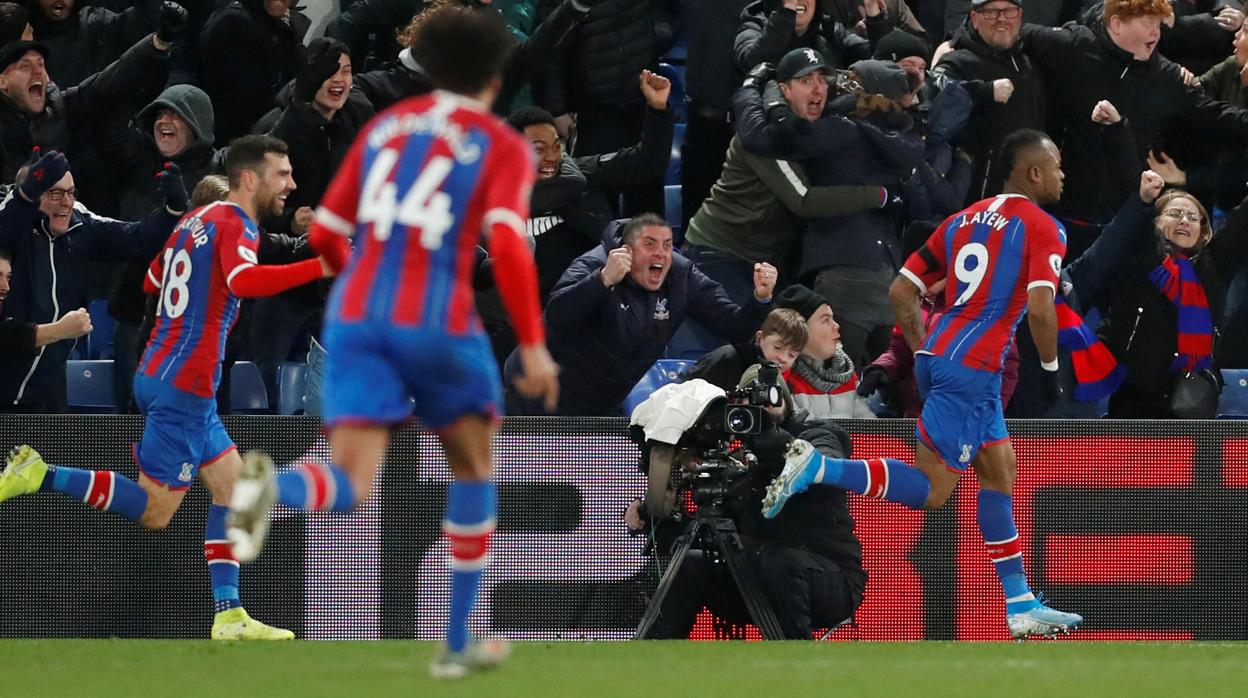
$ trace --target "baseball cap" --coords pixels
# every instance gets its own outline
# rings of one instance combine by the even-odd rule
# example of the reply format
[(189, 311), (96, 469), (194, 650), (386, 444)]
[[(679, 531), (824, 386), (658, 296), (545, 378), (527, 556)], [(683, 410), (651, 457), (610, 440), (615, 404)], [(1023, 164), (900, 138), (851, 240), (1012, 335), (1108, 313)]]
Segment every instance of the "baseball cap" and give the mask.
[(0, 71), (5, 70), (14, 63), (18, 62), (27, 52), (32, 50), (41, 54), (46, 61), (49, 54), (49, 49), (43, 44), (35, 41), (19, 40), (7, 42), (0, 50)]
[(828, 66), (820, 52), (809, 48), (794, 49), (783, 56), (777, 66), (776, 73), (776, 81), (783, 82), (804, 76), (816, 70), (828, 70)]
[(862, 60), (851, 65), (849, 69), (856, 74), (865, 92), (869, 94), (879, 94), (891, 100), (899, 101), (918, 85), (912, 85), (907, 75), (896, 63), (876, 60)]

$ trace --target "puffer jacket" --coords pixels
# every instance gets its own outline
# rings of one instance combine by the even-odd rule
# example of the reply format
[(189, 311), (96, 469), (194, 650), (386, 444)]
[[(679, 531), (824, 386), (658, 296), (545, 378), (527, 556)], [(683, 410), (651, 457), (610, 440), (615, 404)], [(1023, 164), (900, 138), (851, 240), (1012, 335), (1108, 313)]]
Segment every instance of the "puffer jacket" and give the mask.
[(46, 69), (51, 79), (64, 90), (76, 86), (89, 76), (102, 70), (123, 54), (125, 50), (158, 28), (160, 0), (136, 0), (131, 7), (120, 12), (93, 5), (76, 7), (70, 17), (60, 22), (49, 21), (37, 7), (31, 9), (30, 20), (36, 40), (48, 47), (49, 54), (46, 60)]
[(216, 113), (218, 145), (223, 146), (233, 139), (248, 133), (252, 125), (272, 107), (279, 90), (296, 75), (303, 62), (303, 40), (311, 22), (298, 6), (292, 6), (286, 18), (272, 18), (264, 11), (263, 0), (232, 0), (217, 8), (205, 24), (201, 37), (202, 71), (202, 88), (212, 99)]
[[(654, 68), (659, 57), (673, 44), (675, 19), (679, 15), (672, 0), (604, 0), (591, 8), (587, 16), (577, 24), (569, 39), (562, 43), (558, 67), (553, 66), (537, 84), (536, 95), (539, 103), (556, 115), (591, 108), (603, 109), (640, 104), (643, 100), (638, 83), (638, 75), (643, 69)], [(563, 0), (540, 0), (537, 21), (542, 22), (562, 4)]]

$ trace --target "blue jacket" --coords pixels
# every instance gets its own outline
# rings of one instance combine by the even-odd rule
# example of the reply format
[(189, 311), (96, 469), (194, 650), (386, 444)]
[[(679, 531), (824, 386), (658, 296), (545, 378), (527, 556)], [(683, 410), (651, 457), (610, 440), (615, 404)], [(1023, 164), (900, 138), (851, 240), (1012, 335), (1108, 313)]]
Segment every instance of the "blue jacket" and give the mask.
[[(48, 219), (36, 206), (11, 190), (0, 204), (0, 244), (15, 252), (12, 289), (4, 307), (4, 314), (23, 322), (52, 323), (71, 311), (88, 305), (86, 282), (88, 263), (99, 260), (152, 259), (167, 239), (179, 217), (170, 213), (163, 205), (142, 221), (124, 222), (96, 215), (79, 203), (75, 203), (68, 232), (55, 237), (48, 231)], [(75, 344), (72, 339), (44, 346), (31, 358), (13, 358), (0, 362), (0, 409), (28, 411), (64, 411), (67, 403), (65, 364)]]
[[(600, 271), (605, 265), (609, 250), (619, 246), (618, 224), (604, 233), (604, 243), (575, 259), (553, 289), (545, 311), (549, 348), (561, 368), (559, 414), (581, 416), (618, 415), (623, 399), (657, 359), (661, 358), (670, 339), (687, 316), (718, 330), (732, 341), (746, 341), (761, 325), (773, 305), (751, 301), (743, 307), (731, 301), (723, 289), (680, 254), (673, 252), (671, 268), (660, 290), (650, 292), (627, 278), (609, 289), (601, 281)], [(505, 369), (508, 385), (520, 370), (516, 353), (511, 354)]]

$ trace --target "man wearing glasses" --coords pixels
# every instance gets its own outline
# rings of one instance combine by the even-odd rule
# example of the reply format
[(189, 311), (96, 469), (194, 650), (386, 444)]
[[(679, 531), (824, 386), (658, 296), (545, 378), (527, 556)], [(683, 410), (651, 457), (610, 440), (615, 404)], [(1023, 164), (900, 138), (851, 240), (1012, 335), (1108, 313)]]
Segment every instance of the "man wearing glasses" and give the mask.
[[(142, 221), (124, 222), (98, 216), (76, 201), (77, 193), (69, 162), (61, 152), (51, 150), (18, 172), (18, 182), (0, 204), (0, 245), (12, 249), (15, 284), (6, 303), (5, 314), (25, 323), (53, 323), (87, 305), (86, 272), (88, 264), (102, 260), (152, 259), (186, 209), (188, 197), (176, 167), (170, 167), (158, 174), (158, 187), (166, 202)], [(68, 339), (41, 346), (33, 357), (0, 361), (0, 412), (65, 412), (67, 407), (65, 364), (76, 342)]]
[(963, 146), (974, 158), (974, 169), (968, 196), (968, 203), (1000, 193), (1005, 175), (999, 171), (997, 153), (1006, 136), (1019, 129), (1045, 130), (1044, 88), (1041, 77), (1028, 56), (1022, 52), (1019, 39), (1023, 16), (1022, 0), (974, 0), (967, 24), (954, 32), (954, 42), (958, 49), (945, 55), (932, 71), (964, 82), (974, 101), (974, 112), (963, 132)]

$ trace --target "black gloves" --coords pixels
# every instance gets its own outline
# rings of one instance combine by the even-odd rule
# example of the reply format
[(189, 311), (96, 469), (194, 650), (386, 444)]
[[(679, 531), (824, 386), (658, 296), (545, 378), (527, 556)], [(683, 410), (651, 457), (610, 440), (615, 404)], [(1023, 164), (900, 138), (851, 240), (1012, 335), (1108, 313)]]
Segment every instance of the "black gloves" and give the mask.
[(869, 365), (863, 371), (856, 389), (857, 396), (868, 397), (878, 389), (888, 386), (891, 381), (884, 368), (876, 365)]
[(188, 15), (187, 10), (177, 3), (166, 0), (161, 4), (159, 15), (159, 27), (156, 35), (159, 40), (166, 43), (172, 43), (182, 35), (188, 24)]
[(773, 79), (775, 72), (774, 66), (771, 63), (763, 62), (751, 69), (743, 82), (742, 86), (754, 89), (762, 90), (769, 81)]
[(778, 124), (789, 122), (795, 118), (794, 112), (780, 89), (778, 84), (770, 81), (763, 90), (763, 99), (765, 115), (769, 123)]
[(311, 103), (324, 82), (333, 76), (339, 70), (340, 64), (339, 59), (343, 52), (342, 44), (331, 39), (318, 39), (309, 45), (303, 66), (300, 69), (296, 79), (295, 90), (296, 99), (305, 103)]
[(1060, 371), (1055, 368), (1052, 370), (1042, 368), (1041, 376), (1044, 404), (1044, 409), (1046, 412), (1063, 401), (1064, 395), (1064, 390), (1061, 380)]
[(173, 213), (185, 213), (188, 208), (189, 197), (184, 185), (179, 166), (170, 162), (166, 162), (162, 170), (156, 174), (157, 184), (157, 190), (164, 196), (167, 208)]
[[(65, 155), (56, 150), (50, 150), (30, 165), (25, 177), (18, 186), (21, 195), (31, 202), (38, 202), (42, 195), (56, 184), (70, 169), (70, 165)], [(39, 153), (37, 148), (35, 154)]]

